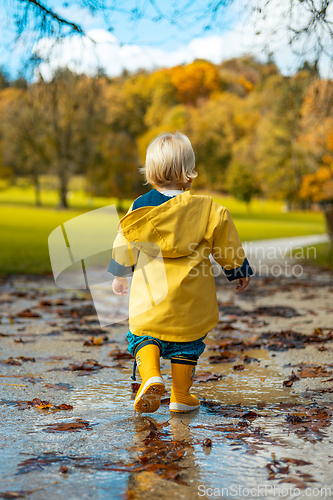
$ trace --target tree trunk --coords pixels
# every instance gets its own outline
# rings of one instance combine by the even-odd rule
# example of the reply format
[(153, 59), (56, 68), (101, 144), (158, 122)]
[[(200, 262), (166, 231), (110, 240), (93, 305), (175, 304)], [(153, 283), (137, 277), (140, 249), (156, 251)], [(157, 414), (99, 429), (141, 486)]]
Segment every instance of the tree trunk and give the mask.
[(33, 178), (34, 185), (35, 189), (35, 200), (36, 206), (41, 206), (42, 204), (41, 205), (40, 187), (39, 177), (38, 174), (34, 173)]
[(67, 195), (67, 189), (68, 181), (67, 177), (63, 172), (60, 176), (60, 181), (59, 196), (60, 200), (58, 206), (60, 208), (68, 208)]
[(40, 189), (39, 174), (38, 167), (36, 163), (34, 163), (32, 169), (32, 177), (35, 189), (35, 194), (36, 206), (39, 207), (43, 204), (42, 203), (40, 197)]
[(326, 224), (328, 235), (330, 239), (331, 247), (333, 247), (333, 204), (329, 204), (324, 208), (324, 212), (326, 221)]

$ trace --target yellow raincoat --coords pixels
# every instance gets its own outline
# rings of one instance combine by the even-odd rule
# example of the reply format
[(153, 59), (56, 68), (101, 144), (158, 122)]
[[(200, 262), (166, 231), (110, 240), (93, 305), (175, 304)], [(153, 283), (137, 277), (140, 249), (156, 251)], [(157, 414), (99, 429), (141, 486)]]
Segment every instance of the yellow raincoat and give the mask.
[(224, 269), (226, 275), (229, 281), (253, 274), (245, 255), (235, 226), (227, 209), (214, 201), (210, 196), (196, 195), (193, 190), (187, 190), (157, 206), (143, 206), (133, 210), (133, 204), (129, 211), (120, 221), (118, 227), (118, 235), (114, 243), (109, 271), (116, 276), (125, 276), (133, 273), (129, 302), (129, 329), (135, 335), (148, 335), (164, 341), (188, 342), (196, 340), (202, 337), (215, 327), (219, 320), (219, 315), (214, 278), (209, 257), (210, 253)]

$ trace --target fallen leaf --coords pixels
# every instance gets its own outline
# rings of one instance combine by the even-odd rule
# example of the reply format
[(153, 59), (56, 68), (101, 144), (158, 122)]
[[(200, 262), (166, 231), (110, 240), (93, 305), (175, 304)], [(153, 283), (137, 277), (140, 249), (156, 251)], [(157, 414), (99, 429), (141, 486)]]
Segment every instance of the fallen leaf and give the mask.
[(114, 359), (132, 359), (133, 361), (134, 357), (127, 351), (121, 351), (117, 348), (115, 348), (108, 353), (108, 356), (113, 358)]
[(41, 318), (41, 317), (38, 313), (34, 312), (29, 309), (25, 309), (27, 310), (22, 311), (16, 315), (19, 317), (26, 318)]
[(83, 345), (86, 346), (100, 346), (105, 344), (108, 343), (108, 338), (107, 336), (101, 337), (96, 337), (92, 336), (90, 340), (85, 341)]
[(296, 316), (300, 316), (300, 315), (295, 309), (291, 307), (281, 306), (265, 306), (267, 307), (262, 306), (255, 309), (252, 313), (253, 314), (257, 315), (278, 316), (286, 318), (291, 318)]
[(70, 384), (64, 383), (60, 383), (58, 384), (45, 384), (44, 387), (49, 388), (55, 389), (58, 390), (63, 390), (68, 391), (72, 390), (72, 386), (71, 388)]
[(199, 383), (212, 381), (219, 380), (223, 377), (227, 376), (226, 375), (215, 373), (211, 373), (210, 371), (206, 371), (199, 374), (198, 375), (196, 374), (194, 378), (194, 382), (198, 382)]
[(40, 400), (39, 398), (35, 398), (31, 401), (20, 401), (16, 402), (18, 407), (22, 410), (27, 409), (33, 407), (43, 410), (45, 409), (64, 410), (72, 410), (73, 406), (65, 404), (64, 403), (60, 405), (55, 405), (47, 401)]
[(82, 419), (78, 419), (76, 420), (71, 422), (65, 423), (56, 423), (46, 427), (44, 430), (47, 432), (67, 432), (67, 431), (71, 432), (75, 432), (79, 431), (83, 429), (88, 430), (92, 430), (92, 427), (90, 426), (90, 422), (81, 420)]
[(301, 379), (292, 371), (292, 373), (288, 380), (283, 381), (283, 386), (287, 387), (291, 387), (295, 381), (297, 381)]

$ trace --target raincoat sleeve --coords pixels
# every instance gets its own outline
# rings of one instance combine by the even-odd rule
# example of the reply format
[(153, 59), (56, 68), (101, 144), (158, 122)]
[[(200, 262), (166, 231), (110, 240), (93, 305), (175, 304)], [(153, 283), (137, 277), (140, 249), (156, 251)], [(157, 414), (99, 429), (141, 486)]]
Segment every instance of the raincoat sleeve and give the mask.
[[(135, 265), (136, 265), (139, 251), (129, 242), (125, 238), (121, 232), (119, 232), (113, 244), (111, 261), (108, 270), (112, 274), (117, 277), (127, 277), (131, 276), (134, 271)], [(133, 206), (132, 204), (127, 213), (131, 212)]]
[(228, 280), (231, 281), (253, 275), (253, 271), (246, 257), (234, 223), (229, 212), (225, 207), (221, 207), (220, 214), (217, 225), (214, 231), (213, 238), (212, 258), (221, 265)]

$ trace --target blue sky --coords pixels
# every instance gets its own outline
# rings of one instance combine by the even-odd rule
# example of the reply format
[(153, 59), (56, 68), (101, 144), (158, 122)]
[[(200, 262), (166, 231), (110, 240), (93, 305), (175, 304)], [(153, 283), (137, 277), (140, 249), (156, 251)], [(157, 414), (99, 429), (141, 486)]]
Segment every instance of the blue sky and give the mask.
[[(259, 23), (261, 33), (259, 37), (254, 33), (259, 28), (246, 21), (246, 14), (244, 10), (245, 0), (235, 0), (224, 10), (217, 23), (208, 30), (203, 29), (207, 23), (206, 18), (190, 26), (187, 18), (178, 20), (182, 26), (174, 26), (165, 20), (158, 22), (144, 18), (137, 21), (131, 20), (131, 16), (125, 13), (113, 12), (111, 17), (112, 33), (107, 31), (107, 25), (101, 15), (94, 17), (89, 12), (81, 10), (70, 1), (68, 9), (63, 6), (64, 1), (48, 0), (47, 4), (53, 7), (58, 14), (80, 24), (95, 43), (76, 36), (64, 40), (62, 44), (54, 46), (53, 39), (44, 39), (35, 44), (32, 36), (28, 36), (19, 43), (14, 43), (14, 26), (13, 22), (14, 6), (21, 3), (17, 0), (2, 0), (0, 4), (0, 21), (3, 28), (0, 33), (0, 64), (14, 76), (21, 70), (23, 61), (34, 52), (49, 57), (50, 63), (41, 65), (41, 72), (45, 78), (51, 78), (55, 67), (68, 65), (71, 69), (92, 74), (99, 65), (111, 76), (118, 74), (125, 68), (132, 71), (144, 66), (148, 69), (190, 62), (196, 57), (205, 58), (215, 63), (247, 53), (255, 55), (258, 59), (266, 60), (268, 51), (273, 51), (275, 60), (283, 74), (292, 74), (300, 62), (292, 53), (288, 45), (286, 33), (282, 31), (273, 40), (271, 33), (275, 24), (283, 19), (283, 0), (281, 9), (268, 21)], [(124, 0), (118, 4), (128, 9), (136, 5), (150, 5), (146, 12), (148, 17), (157, 15), (147, 0)], [(190, 9), (196, 9), (199, 15), (207, 0), (192, 0)], [(174, 1), (158, 2), (166, 9), (171, 8)], [(176, 3), (180, 11), (189, 0), (180, 0)]]

